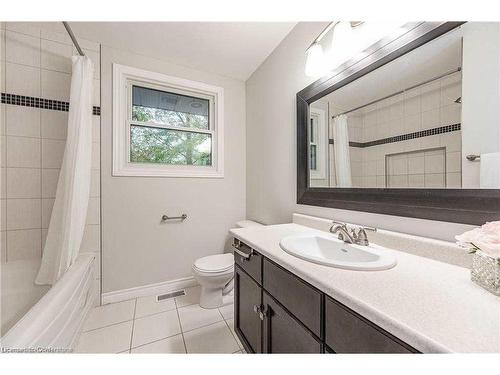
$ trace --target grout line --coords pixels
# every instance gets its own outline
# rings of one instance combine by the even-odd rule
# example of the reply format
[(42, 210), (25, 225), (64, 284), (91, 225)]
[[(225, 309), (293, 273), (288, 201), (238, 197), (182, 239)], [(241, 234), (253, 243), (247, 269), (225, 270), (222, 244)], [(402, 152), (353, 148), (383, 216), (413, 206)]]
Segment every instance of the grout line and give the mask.
[[(149, 345), (153, 343), (155, 343), (166, 339), (175, 337), (176, 336), (182, 335), (182, 333), (179, 333), (175, 334), (158, 339), (154, 340), (150, 342), (139, 345), (136, 346), (131, 348), (130, 350), (138, 348)], [(165, 354), (167, 354), (166, 352)]]
[[(236, 341), (237, 345), (240, 349), (241, 352), (242, 348), (242, 345), (240, 345), (240, 341), (239, 340), (235, 335), (235, 334), (229, 325), (229, 324), (225, 318), (224, 321), (226, 324), (234, 340)], [(234, 317), (230, 319), (233, 319), (233, 325), (234, 323)]]
[(183, 331), (180, 319), (179, 311), (178, 310), (176, 298), (174, 296), (174, 303), (176, 307), (176, 311), (179, 323), (179, 325), (181, 332), (183, 342), (186, 355), (187, 354), (188, 354), (186, 343), (184, 335), (184, 331)]
[[(12, 134), (7, 134), (6, 132), (5, 136), (18, 138), (29, 139), (36, 139), (41, 141), (44, 140), (58, 141), (62, 141), (66, 142), (68, 137), (64, 138), (45, 137), (41, 135), (39, 136), (33, 136), (27, 135), (29, 136), (24, 135)], [(92, 142), (95, 143), (99, 143), (97, 142)]]
[[(39, 136), (40, 148), (40, 197), (43, 197), (42, 188), (42, 176), (43, 162), (42, 158), (43, 152), (43, 143), (41, 139), (42, 133), (42, 116), (41, 111), (38, 112), (39, 122), (39, 130), (40, 138)], [(39, 32), (40, 61), (39, 88), (40, 96), (42, 92), (42, 78), (41, 69), (42, 61), (41, 63), (42, 57), (42, 50), (41, 29)], [(43, 210), (43, 202), (40, 198), (40, 223), (42, 227), (44, 213)], [(40, 256), (43, 257), (44, 246), (42, 246), (43, 242), (43, 227), (40, 233), (41, 247), (40, 252)], [(47, 234), (48, 236), (48, 229)], [(50, 225), (50, 219), (49, 222)]]
[(135, 323), (135, 319), (137, 303), (137, 297), (135, 300), (134, 307), (134, 311), (132, 323), (132, 330), (129, 345), (129, 353), (130, 353), (132, 346), (133, 339), (134, 333)]
[[(7, 117), (6, 113), (8, 108), (5, 105), (5, 113), (2, 113), (2, 116), (4, 116), (5, 124), (4, 122), (5, 130), (4, 138), (5, 156), (5, 168), (8, 167), (7, 159), (8, 155), (7, 124)], [(9, 226), (8, 223), (8, 199), (7, 188), (8, 184), (7, 177), (7, 170), (5, 169), (5, 229), (6, 231)], [(9, 252), (7, 238), (7, 231), (5, 234), (5, 243), (6, 247), (5, 252), (5, 262), (7, 263), (9, 260)], [(7, 90), (7, 65), (4, 61), (4, 71), (5, 75), (4, 79), (5, 85), (4, 89)], [(7, 55), (6, 34), (4, 31), (4, 41), (5, 55)], [(6, 56), (3, 57), (6, 58)]]
[(176, 308), (172, 308), (172, 309), (162, 311), (148, 314), (141, 316), (135, 317), (135, 315), (134, 314), (134, 319), (137, 320), (137, 319), (141, 319), (157, 315), (176, 310)]
[[(102, 292), (103, 288), (103, 282), (102, 278), (103, 272), (103, 264), (102, 260), (103, 256), (103, 245), (102, 247), (103, 239), (103, 211), (102, 188), (102, 175), (101, 171), (102, 167), (102, 157), (103, 153), (101, 152), (102, 144), (101, 139), (102, 141), (102, 117), (103, 116), (99, 115), (99, 141), (98, 139), (99, 147), (99, 167), (98, 171), (99, 179), (99, 247), (99, 260), (100, 270), (99, 270), (101, 278), (99, 288), (100, 286), (100, 304), (102, 305), (103, 296)], [(102, 86), (102, 47), (100, 42), (98, 46), (99, 62), (99, 107), (101, 112), (101, 108)], [(94, 128), (94, 119), (92, 116), (92, 130), (91, 128), (92, 136), (92, 142), (94, 142), (95, 135), (93, 134)], [(92, 164), (93, 154), (91, 149), (91, 177), (93, 169)], [(134, 321), (135, 319), (135, 311), (134, 313)], [(137, 304), (137, 297), (136, 302)]]
[(84, 331), (81, 332), (84, 333), (95, 331), (101, 329), (106, 328), (120, 324), (128, 322), (133, 321), (133, 319), (129, 319), (127, 320), (118, 322), (109, 324), (104, 326), (91, 329)]
[[(182, 330), (182, 326), (181, 329), (183, 333), (188, 333), (199, 329), (208, 327), (225, 321), (226, 320), (222, 319), (221, 320), (207, 324), (191, 329), (184, 331)], [(227, 323), (226, 324), (227, 326)]]

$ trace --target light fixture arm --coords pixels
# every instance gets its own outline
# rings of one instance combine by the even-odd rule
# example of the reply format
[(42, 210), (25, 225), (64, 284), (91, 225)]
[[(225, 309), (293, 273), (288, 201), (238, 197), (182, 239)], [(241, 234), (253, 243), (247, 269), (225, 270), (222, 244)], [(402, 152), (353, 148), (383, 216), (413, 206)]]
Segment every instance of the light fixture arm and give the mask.
[(306, 51), (310, 49), (314, 44), (319, 43), (324, 36), (332, 29), (334, 28), (336, 24), (340, 22), (341, 21), (336, 21), (329, 23), (322, 31), (314, 40), (309, 46), (306, 50)]
[[(334, 28), (337, 24), (341, 22), (342, 21), (333, 21), (328, 24), (309, 46), (306, 50), (306, 51), (310, 48), (315, 44), (320, 42), (327, 33)], [(364, 23), (364, 21), (350, 21), (350, 24), (352, 28), (354, 28)]]

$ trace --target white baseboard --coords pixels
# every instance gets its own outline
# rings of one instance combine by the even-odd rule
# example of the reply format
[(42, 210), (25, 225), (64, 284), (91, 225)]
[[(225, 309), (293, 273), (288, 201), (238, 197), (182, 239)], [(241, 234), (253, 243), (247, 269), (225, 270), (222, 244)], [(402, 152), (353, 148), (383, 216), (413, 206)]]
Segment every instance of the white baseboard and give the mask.
[(106, 304), (118, 302), (144, 296), (162, 294), (186, 288), (193, 287), (198, 285), (193, 276), (174, 280), (168, 281), (137, 287), (108, 292), (102, 294), (102, 305)]

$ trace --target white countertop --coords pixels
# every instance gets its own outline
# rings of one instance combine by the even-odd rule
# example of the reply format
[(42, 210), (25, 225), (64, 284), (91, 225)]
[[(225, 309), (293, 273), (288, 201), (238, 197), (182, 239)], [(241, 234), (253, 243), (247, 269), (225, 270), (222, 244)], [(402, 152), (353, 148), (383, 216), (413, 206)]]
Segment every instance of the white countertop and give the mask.
[(316, 264), (300, 259), (288, 254), (279, 247), (280, 238), (290, 235), (324, 232), (297, 224), (277, 225), (232, 229), (230, 233), (270, 259), (281, 265), (333, 298), (339, 301), (418, 350), (425, 353), (448, 352), (500, 352), (500, 298), (495, 296), (472, 283), (468, 269), (398, 251), (392, 250), (398, 259), (397, 265), (390, 270), (378, 271), (356, 271), (340, 269)]

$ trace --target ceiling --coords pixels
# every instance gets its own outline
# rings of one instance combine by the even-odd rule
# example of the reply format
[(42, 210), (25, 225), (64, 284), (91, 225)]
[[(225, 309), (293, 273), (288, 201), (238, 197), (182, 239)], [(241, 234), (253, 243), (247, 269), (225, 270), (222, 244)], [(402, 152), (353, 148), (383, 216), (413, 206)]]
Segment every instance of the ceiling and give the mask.
[(71, 22), (70, 24), (76, 36), (98, 42), (116, 48), (130, 51), (196, 69), (245, 81), (271, 53), (297, 23), (273, 22)]
[(428, 80), (456, 69), (461, 66), (462, 47), (461, 43), (462, 37), (462, 28), (458, 28), (416, 49), (370, 73), (318, 100), (316, 106), (323, 106), (330, 101), (332, 105), (332, 115), (363, 105)]

